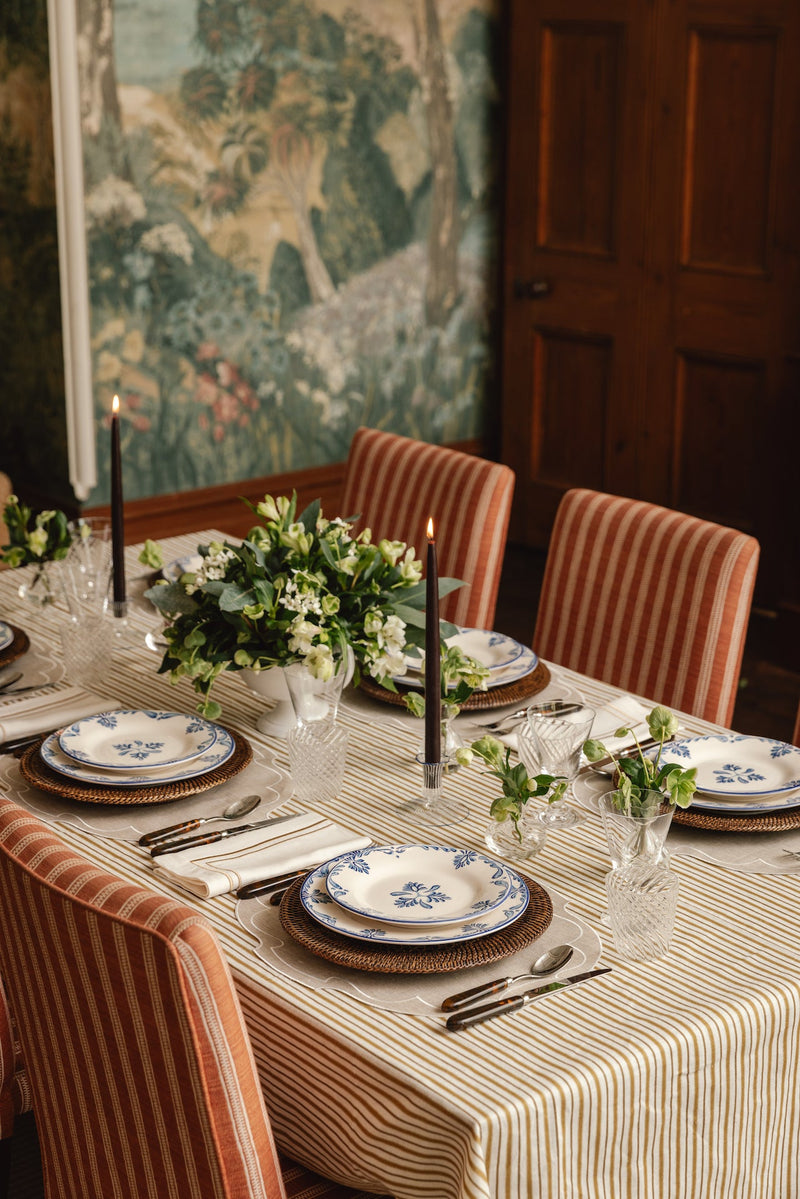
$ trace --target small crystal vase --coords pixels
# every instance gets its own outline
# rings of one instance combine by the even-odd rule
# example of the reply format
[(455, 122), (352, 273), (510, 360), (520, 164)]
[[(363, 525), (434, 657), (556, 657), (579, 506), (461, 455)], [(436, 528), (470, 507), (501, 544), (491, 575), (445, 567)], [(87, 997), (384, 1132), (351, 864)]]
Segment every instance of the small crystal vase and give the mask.
[(539, 855), (545, 847), (547, 831), (533, 806), (526, 805), (523, 810), (517, 827), (511, 819), (500, 822), (492, 820), (485, 830), (484, 837), (485, 843), (489, 850), (505, 858), (520, 862), (526, 862)]
[(17, 594), (27, 602), (38, 608), (54, 605), (61, 596), (58, 564), (52, 561), (46, 561), (16, 568)]
[(670, 859), (665, 844), (674, 808), (665, 805), (663, 795), (651, 791), (643, 797), (643, 815), (633, 815), (618, 808), (617, 792), (600, 798), (600, 811), (613, 868), (605, 879), (609, 919), (617, 952), (623, 957), (638, 961), (651, 961), (664, 956), (669, 950), (678, 900), (679, 880), (670, 867)]

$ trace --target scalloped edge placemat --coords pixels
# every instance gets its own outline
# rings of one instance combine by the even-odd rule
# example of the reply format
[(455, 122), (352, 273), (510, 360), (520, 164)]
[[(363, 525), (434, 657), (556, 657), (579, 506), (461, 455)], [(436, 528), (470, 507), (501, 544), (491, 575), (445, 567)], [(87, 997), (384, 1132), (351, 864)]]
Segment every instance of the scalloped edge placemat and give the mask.
[[(534, 670), (520, 680), (485, 691), (475, 691), (460, 707), (462, 711), (473, 710), (484, 710), (516, 703), (534, 696), (546, 688), (551, 679), (549, 668), (540, 660)], [(405, 707), (403, 692), (393, 692), (381, 686), (367, 676), (363, 676), (358, 686), (370, 697), (397, 706)]]
[(799, 807), (777, 812), (758, 815), (744, 813), (740, 816), (727, 814), (714, 814), (698, 810), (675, 808), (673, 815), (674, 823), (697, 829), (719, 832), (743, 833), (747, 834), (760, 832), (769, 833), (800, 828), (800, 805)]
[(0, 667), (4, 667), (17, 659), (26, 653), (30, 647), (30, 641), (28, 635), (21, 629), (9, 622), (3, 622), (13, 631), (14, 636), (10, 644), (0, 651)]
[(448, 972), (498, 961), (519, 951), (541, 936), (552, 921), (553, 905), (548, 894), (540, 885), (524, 875), (520, 874), (529, 891), (529, 903), (524, 913), (508, 927), (481, 938), (452, 945), (409, 948), (357, 941), (340, 935), (315, 921), (301, 904), (300, 895), (305, 876), (294, 883), (285, 894), (279, 909), (281, 925), (290, 936), (306, 949), (330, 962), (359, 970), (398, 974), (423, 974)]
[(231, 729), (226, 729), (234, 739), (234, 750), (230, 758), (215, 769), (190, 779), (134, 788), (95, 785), (68, 778), (51, 769), (41, 758), (40, 750), (44, 737), (27, 749), (19, 760), (20, 771), (29, 783), (48, 793), (83, 802), (127, 806), (168, 802), (206, 791), (230, 779), (248, 766), (253, 758), (253, 752), (249, 742), (240, 734)]

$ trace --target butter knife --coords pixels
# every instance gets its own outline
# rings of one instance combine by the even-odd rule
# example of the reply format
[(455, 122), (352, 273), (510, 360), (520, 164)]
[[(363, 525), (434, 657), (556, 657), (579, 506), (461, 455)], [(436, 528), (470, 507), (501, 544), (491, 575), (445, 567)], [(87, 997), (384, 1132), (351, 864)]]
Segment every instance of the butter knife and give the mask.
[(472, 1027), (502, 1014), (517, 1011), (531, 1002), (554, 992), (565, 989), (610, 972), (611, 967), (599, 967), (583, 973), (569, 977), (562, 981), (556, 981), (534, 989), (526, 991), (516, 996), (508, 997), (480, 1007), (457, 1013), (449, 1017), (445, 1025), (448, 1030), (455, 1031)]
[(166, 853), (177, 852), (186, 849), (198, 847), (208, 844), (245, 832), (251, 831), (270, 826), (274, 826), (297, 817), (297, 813), (291, 813), (229, 828), (198, 835), (180, 838), (155, 845), (150, 849), (150, 855), (154, 857)]

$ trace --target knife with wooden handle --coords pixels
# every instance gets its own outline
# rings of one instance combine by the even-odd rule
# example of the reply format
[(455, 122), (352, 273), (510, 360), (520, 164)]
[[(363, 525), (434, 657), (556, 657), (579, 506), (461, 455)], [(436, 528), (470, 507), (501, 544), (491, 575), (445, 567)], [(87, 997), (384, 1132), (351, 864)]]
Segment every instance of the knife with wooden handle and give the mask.
[(551, 993), (568, 988), (610, 972), (611, 967), (600, 967), (589, 971), (524, 992), (519, 995), (508, 997), (480, 1007), (457, 1013), (449, 1017), (445, 1025), (448, 1030), (455, 1031), (469, 1028), (503, 1014), (516, 1011), (538, 998), (542, 998)]
[(260, 821), (198, 835), (180, 838), (173, 841), (158, 843), (150, 848), (150, 854), (154, 857), (166, 853), (177, 852), (186, 849), (199, 847), (208, 844), (242, 833), (255, 830), (297, 818), (297, 813), (268, 818)]

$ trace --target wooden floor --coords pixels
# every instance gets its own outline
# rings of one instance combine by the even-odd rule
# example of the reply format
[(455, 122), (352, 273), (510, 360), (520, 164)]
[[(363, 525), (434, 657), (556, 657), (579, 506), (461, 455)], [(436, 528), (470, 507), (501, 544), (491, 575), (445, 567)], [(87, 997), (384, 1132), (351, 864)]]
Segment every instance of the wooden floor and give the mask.
[[(764, 646), (769, 644), (768, 618), (757, 614), (751, 618), (738, 697), (732, 724), (737, 731), (787, 741), (791, 740), (800, 694), (800, 676), (765, 658)], [(544, 553), (510, 545), (506, 555), (494, 626), (525, 644), (531, 644), (544, 563)], [(10, 1199), (43, 1199), (43, 1193), (35, 1125), (32, 1115), (20, 1118), (14, 1139), (11, 1172)]]
[[(756, 613), (751, 616), (732, 727), (739, 732), (791, 742), (800, 697), (800, 674), (785, 669), (775, 661), (771, 645), (771, 630), (768, 616)], [(527, 645), (531, 645), (545, 558), (544, 552), (510, 544), (506, 552), (494, 626)]]

